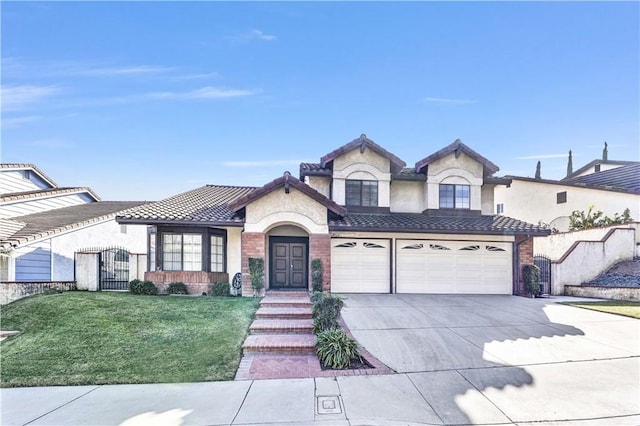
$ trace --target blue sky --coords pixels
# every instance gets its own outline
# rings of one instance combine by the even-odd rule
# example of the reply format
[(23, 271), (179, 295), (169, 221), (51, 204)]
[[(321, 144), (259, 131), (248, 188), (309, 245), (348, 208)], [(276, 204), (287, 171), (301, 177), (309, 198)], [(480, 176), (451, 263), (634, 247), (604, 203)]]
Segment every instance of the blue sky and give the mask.
[(397, 3), (349, 3), (83, 2), (48, 3), (2, 2), (2, 162), (34, 163), (62, 186), (91, 186), (104, 200), (156, 200), (206, 184), (261, 185), (289, 170), (297, 176), (300, 161), (317, 162), (320, 157), (363, 133), (411, 165), (458, 138), (501, 167), (501, 174), (533, 176), (537, 159), (542, 160), (542, 177), (562, 178), (566, 170), (566, 154), (572, 148), (574, 169), (600, 156), (604, 140), (609, 143), (609, 159), (638, 160), (640, 153), (640, 7), (637, 2), (451, 3), (419, 2)]

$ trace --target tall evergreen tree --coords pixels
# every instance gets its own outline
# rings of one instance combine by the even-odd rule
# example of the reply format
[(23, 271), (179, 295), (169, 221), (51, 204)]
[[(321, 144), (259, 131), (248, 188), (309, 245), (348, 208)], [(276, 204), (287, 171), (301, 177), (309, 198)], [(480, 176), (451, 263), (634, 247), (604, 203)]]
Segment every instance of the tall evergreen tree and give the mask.
[(602, 160), (608, 160), (608, 145), (606, 141), (604, 143), (604, 148), (602, 154)]
[(571, 175), (573, 173), (572, 158), (572, 152), (570, 149), (569, 153), (567, 167), (567, 176)]
[(536, 167), (535, 175), (535, 179), (541, 179), (541, 163), (542, 162), (538, 161)]

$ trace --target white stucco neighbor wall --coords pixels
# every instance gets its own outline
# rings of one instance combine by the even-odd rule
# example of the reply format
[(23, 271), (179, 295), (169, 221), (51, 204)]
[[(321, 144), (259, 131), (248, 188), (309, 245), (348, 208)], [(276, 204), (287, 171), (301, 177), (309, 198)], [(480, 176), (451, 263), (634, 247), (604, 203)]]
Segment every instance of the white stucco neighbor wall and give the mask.
[(378, 181), (378, 207), (390, 207), (390, 160), (369, 149), (362, 152), (358, 149), (353, 149), (345, 154), (336, 158), (333, 162), (333, 178), (332, 191), (333, 201), (341, 205), (345, 205), (345, 182), (347, 179), (370, 180), (374, 180)]
[[(616, 213), (621, 214), (626, 208), (630, 209), (631, 217), (635, 220), (640, 220), (640, 195), (554, 184), (525, 181), (513, 179), (511, 187), (497, 186), (494, 193), (495, 203), (504, 203), (504, 215), (535, 224), (541, 221), (553, 225), (561, 231), (568, 231), (568, 218), (574, 210), (588, 211), (589, 206), (593, 205), (595, 210), (601, 210), (607, 216), (613, 217)], [(567, 191), (567, 203), (557, 204), (557, 193)], [(563, 217), (566, 220), (558, 220)]]
[(147, 253), (147, 231), (145, 225), (121, 225), (115, 222), (114, 218), (101, 223), (81, 228), (50, 238), (52, 258), (51, 263), (53, 281), (72, 281), (74, 276), (74, 254), (80, 249), (91, 247), (105, 247), (116, 246), (126, 248), (130, 253), (143, 254)]
[[(573, 231), (554, 234), (542, 237), (534, 237), (534, 254), (539, 254), (547, 256), (552, 260), (559, 260), (576, 241), (600, 241), (611, 229), (618, 228), (638, 228), (637, 223), (635, 224), (620, 225), (577, 231)], [(636, 242), (640, 241), (636, 237)]]
[(245, 232), (265, 232), (275, 226), (291, 224), (302, 228), (309, 234), (328, 233), (327, 214), (327, 208), (291, 186), (290, 193), (286, 194), (284, 188), (279, 188), (246, 206)]
[(496, 213), (494, 203), (494, 191), (495, 185), (490, 185), (486, 184), (481, 187), (481, 215), (492, 215)]
[(402, 181), (392, 181), (390, 188), (390, 208), (391, 212), (420, 213), (425, 210), (423, 194), (425, 184), (424, 182)]
[[(615, 169), (620, 167), (623, 165), (607, 164), (600, 164), (600, 169), (601, 173), (603, 171)], [(595, 165), (590, 168), (579, 174), (575, 175), (575, 177), (588, 175), (590, 174), (597, 173), (595, 170)]]
[(425, 199), (427, 209), (439, 209), (439, 184), (457, 184), (470, 185), (470, 206), (471, 210), (481, 210), (481, 189), (483, 182), (483, 167), (481, 163), (463, 153), (456, 159), (454, 152), (429, 164), (427, 171), (427, 179)]
[(78, 290), (98, 291), (99, 287), (99, 275), (100, 271), (99, 262), (99, 253), (78, 253), (77, 258), (76, 285)]
[(564, 294), (564, 285), (578, 285), (592, 280), (618, 262), (632, 260), (635, 247), (635, 230), (631, 228), (625, 229), (612, 229), (610, 234), (599, 241), (580, 241), (574, 247), (561, 261), (552, 262), (552, 294), (557, 295)]

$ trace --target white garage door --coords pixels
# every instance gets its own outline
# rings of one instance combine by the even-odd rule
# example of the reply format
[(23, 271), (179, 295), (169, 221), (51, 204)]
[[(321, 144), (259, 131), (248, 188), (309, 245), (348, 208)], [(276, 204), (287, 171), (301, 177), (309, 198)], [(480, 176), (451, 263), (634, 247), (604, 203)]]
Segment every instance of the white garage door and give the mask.
[(396, 276), (398, 293), (454, 293), (477, 294), (512, 294), (512, 243), (490, 242), (403, 240), (397, 240), (397, 263)]
[(331, 261), (331, 291), (338, 293), (390, 293), (390, 241), (382, 239), (353, 239), (333, 238), (332, 242)]

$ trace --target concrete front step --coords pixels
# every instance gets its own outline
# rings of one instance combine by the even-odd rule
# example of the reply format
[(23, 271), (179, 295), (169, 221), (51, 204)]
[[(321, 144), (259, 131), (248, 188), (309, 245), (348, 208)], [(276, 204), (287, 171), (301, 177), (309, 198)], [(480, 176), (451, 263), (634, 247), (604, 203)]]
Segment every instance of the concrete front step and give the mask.
[(287, 291), (271, 290), (267, 290), (265, 296), (268, 297), (276, 297), (293, 298), (291, 297), (300, 298), (304, 298), (308, 299), (310, 294), (306, 291)]
[(297, 297), (279, 297), (267, 296), (261, 300), (260, 305), (267, 307), (311, 307), (312, 305), (311, 301), (307, 298)]
[(256, 313), (256, 319), (312, 319), (312, 313), (310, 307), (267, 307), (261, 306)]
[(250, 327), (250, 332), (253, 334), (307, 334), (313, 333), (313, 321), (310, 319), (255, 319)]
[(242, 348), (245, 353), (258, 353), (262, 352), (275, 353), (315, 353), (316, 336), (312, 334), (256, 334), (247, 336)]

